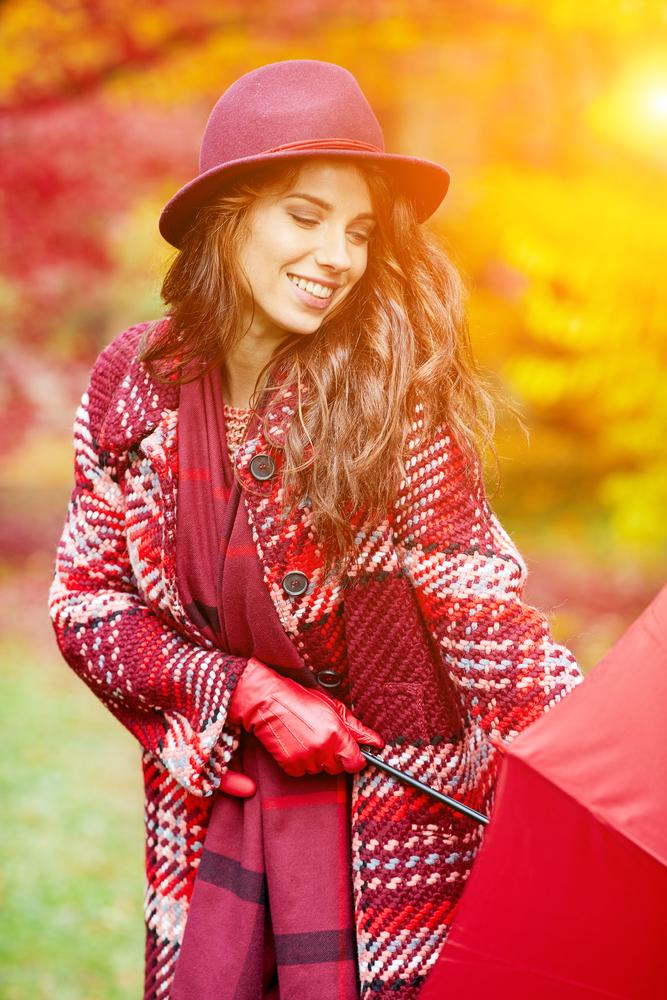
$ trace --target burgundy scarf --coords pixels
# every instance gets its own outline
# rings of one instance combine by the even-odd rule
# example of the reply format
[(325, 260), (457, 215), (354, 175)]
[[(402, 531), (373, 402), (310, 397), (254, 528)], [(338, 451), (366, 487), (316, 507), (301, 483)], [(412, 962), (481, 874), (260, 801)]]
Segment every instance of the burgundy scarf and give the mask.
[[(254, 736), (244, 733), (231, 767), (252, 776), (257, 783), (257, 793), (246, 801), (217, 792), (212, 809), (169, 1000), (260, 1000), (264, 997), (298, 1000), (356, 1000), (359, 995), (353, 904), (350, 840), (350, 775), (288, 777)], [(282, 673), (313, 687), (315, 680), (284, 631), (265, 584), (239, 483), (235, 480), (227, 449), (220, 369), (181, 387), (178, 426), (179, 477), (177, 512), (177, 571), (179, 591), (188, 615), (205, 635), (226, 652), (247, 657), (254, 655)], [(253, 413), (247, 436), (257, 431), (259, 417)]]

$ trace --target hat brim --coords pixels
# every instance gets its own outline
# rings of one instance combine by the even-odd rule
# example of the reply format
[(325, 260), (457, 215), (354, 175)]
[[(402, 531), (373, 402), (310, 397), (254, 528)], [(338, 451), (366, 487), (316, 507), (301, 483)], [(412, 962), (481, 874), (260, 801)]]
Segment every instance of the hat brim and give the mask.
[(311, 149), (298, 151), (284, 151), (243, 158), (211, 169), (199, 175), (177, 191), (164, 207), (159, 219), (159, 232), (171, 245), (179, 249), (185, 234), (193, 221), (197, 210), (221, 192), (229, 181), (249, 171), (252, 167), (278, 160), (311, 158), (315, 155), (380, 163), (393, 179), (399, 189), (404, 191), (413, 202), (419, 223), (424, 222), (434, 213), (446, 195), (450, 180), (449, 172), (440, 164), (419, 158), (381, 152), (326, 149), (316, 152)]

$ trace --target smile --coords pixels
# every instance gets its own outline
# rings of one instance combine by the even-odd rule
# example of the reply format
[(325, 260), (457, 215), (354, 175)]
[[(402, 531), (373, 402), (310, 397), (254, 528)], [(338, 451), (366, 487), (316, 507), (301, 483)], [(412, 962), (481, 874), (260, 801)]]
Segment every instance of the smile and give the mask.
[(329, 299), (333, 294), (334, 289), (316, 282), (310, 281), (292, 274), (286, 275), (292, 283), (302, 290), (319, 299)]

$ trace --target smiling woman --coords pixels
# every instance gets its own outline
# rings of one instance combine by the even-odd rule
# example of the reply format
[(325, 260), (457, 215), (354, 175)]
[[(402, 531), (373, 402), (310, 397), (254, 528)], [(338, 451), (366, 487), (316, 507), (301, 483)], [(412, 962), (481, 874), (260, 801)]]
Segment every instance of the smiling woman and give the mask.
[(324, 542), (324, 573), (343, 566), (352, 551), (353, 527), (349, 512), (364, 509), (370, 517), (381, 518), (395, 496), (417, 402), (423, 402), (423, 433), (448, 424), (456, 429), (465, 454), (474, 462), (477, 447), (491, 441), (493, 414), (491, 395), (471, 352), (464, 306), (465, 291), (460, 276), (435, 238), (418, 223), (416, 201), (392, 179), (388, 164), (314, 147), (307, 157), (263, 161), (226, 184), (222, 193), (200, 206), (180, 240), (180, 249), (163, 282), (162, 297), (170, 307), (169, 328), (157, 322), (145, 337), (139, 356), (155, 377), (183, 382), (213, 370), (219, 371), (226, 403), (255, 410), (267, 392), (281, 390), (269, 380), (285, 366), (283, 386), (298, 385), (298, 415), (285, 434), (283, 473), (284, 502), (291, 510), (305, 494), (311, 498), (313, 523)]
[(381, 128), (353, 75), (341, 67), (313, 60), (294, 60), (260, 67), (231, 84), (211, 112), (202, 143), (199, 174), (171, 198), (160, 218), (160, 231), (178, 250), (161, 287), (168, 315), (123, 331), (97, 359), (75, 421), (75, 481), (48, 600), (63, 657), (140, 742), (145, 790), (146, 925), (145, 1000), (391, 1000), (414, 1000), (442, 949), (483, 835), (475, 819), (435, 807), (428, 796), (368, 767), (359, 745), (371, 746), (385, 762), (487, 814), (492, 808), (502, 745), (579, 684), (582, 674), (568, 650), (553, 641), (546, 618), (521, 600), (527, 567), (486, 501), (478, 450), (492, 435), (493, 401), (470, 350), (462, 280), (438, 242), (423, 226), (448, 191), (448, 171), (429, 161), (385, 152)]

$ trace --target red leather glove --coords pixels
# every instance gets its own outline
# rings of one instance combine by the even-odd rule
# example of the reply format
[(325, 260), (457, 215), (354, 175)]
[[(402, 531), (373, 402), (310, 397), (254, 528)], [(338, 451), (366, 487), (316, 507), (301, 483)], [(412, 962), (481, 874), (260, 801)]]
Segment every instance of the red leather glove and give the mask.
[(325, 771), (331, 774), (359, 771), (367, 763), (360, 751), (357, 741), (382, 749), (384, 741), (379, 734), (365, 726), (339, 701), (320, 691), (306, 688), (294, 681), (275, 672), (255, 657), (251, 656), (234, 690), (227, 717), (230, 723), (239, 723), (258, 738), (287, 774), (295, 777)]

